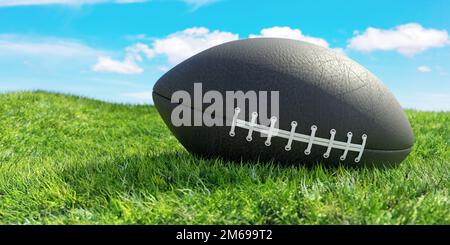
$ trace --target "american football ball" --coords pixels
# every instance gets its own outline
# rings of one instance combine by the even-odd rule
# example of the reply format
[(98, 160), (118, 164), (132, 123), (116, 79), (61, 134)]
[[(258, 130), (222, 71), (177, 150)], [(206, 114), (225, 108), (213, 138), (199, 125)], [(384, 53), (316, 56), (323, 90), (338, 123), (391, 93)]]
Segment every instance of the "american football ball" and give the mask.
[(404, 112), (393, 95), (376, 76), (363, 67), (339, 52), (301, 41), (276, 38), (257, 38), (234, 41), (213, 47), (195, 55), (174, 67), (159, 79), (153, 89), (153, 100), (158, 111), (170, 130), (184, 147), (193, 154), (205, 157), (219, 157), (227, 160), (273, 162), (292, 164), (312, 164), (320, 162), (327, 164), (370, 165), (390, 165), (399, 163), (404, 160), (411, 150), (414, 142), (412, 130)]

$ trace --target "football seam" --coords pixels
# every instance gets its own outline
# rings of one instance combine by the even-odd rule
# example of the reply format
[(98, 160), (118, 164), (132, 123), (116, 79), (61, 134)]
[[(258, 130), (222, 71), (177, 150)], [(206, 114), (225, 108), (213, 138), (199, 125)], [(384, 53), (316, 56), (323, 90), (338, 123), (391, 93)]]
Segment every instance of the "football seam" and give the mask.
[[(199, 111), (203, 113), (206, 113), (202, 110), (199, 110), (183, 103), (175, 102), (171, 102), (171, 100), (165, 96), (162, 95), (155, 91), (152, 91), (152, 93), (171, 103), (171, 104), (175, 104), (182, 105), (189, 108), (190, 109), (195, 111)], [(411, 150), (413, 146), (410, 147), (402, 149), (377, 149), (365, 148), (364, 151), (368, 151), (377, 152), (375, 151), (382, 152), (400, 152), (404, 151)], [(227, 118), (220, 117), (223, 119), (228, 120)]]

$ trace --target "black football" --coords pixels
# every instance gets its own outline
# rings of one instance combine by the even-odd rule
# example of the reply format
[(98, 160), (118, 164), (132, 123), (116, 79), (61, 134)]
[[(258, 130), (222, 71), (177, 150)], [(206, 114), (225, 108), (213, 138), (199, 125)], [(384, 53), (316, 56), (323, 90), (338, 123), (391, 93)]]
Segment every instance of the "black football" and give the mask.
[[(153, 90), (154, 103), (162, 118), (175, 136), (188, 151), (196, 155), (234, 160), (270, 161), (293, 164), (311, 164), (315, 163), (360, 165), (365, 164), (383, 165), (400, 163), (410, 152), (414, 142), (412, 130), (404, 112), (395, 98), (377, 77), (363, 67), (339, 52), (296, 40), (272, 38), (257, 38), (230, 42), (206, 50), (184, 61), (163, 75), (157, 82)], [(174, 108), (184, 107), (183, 115), (188, 111), (194, 115), (211, 112), (207, 110), (209, 103), (192, 102), (200, 96), (194, 89), (195, 83), (201, 83), (203, 95), (208, 91), (215, 91), (224, 95), (224, 99), (227, 91), (255, 91), (259, 99), (264, 99), (258, 91), (278, 91), (278, 116), (266, 121), (259, 120), (261, 105), (252, 112), (248, 102), (241, 108), (234, 103), (223, 102), (223, 110), (215, 111), (209, 116), (226, 120), (227, 124), (210, 126), (204, 125), (175, 125), (171, 119)], [(184, 91), (191, 96), (190, 100), (183, 99), (171, 102), (172, 96), (177, 91)], [(275, 102), (268, 99), (269, 112)], [(194, 116), (190, 120), (194, 121)]]

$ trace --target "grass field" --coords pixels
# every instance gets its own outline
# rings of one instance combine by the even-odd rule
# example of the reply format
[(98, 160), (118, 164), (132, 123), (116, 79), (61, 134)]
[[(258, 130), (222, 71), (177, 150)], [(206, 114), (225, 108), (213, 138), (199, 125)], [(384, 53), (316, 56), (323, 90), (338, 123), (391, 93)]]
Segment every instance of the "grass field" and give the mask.
[(187, 153), (167, 129), (154, 107), (111, 104), (77, 97), (41, 92), (0, 94), (0, 223), (9, 224), (245, 224), (450, 224), (450, 112), (440, 113), (407, 111), (416, 139), (414, 150), (402, 164), (394, 168), (326, 168), (320, 165), (312, 168), (249, 163), (235, 163), (218, 160), (202, 160)]

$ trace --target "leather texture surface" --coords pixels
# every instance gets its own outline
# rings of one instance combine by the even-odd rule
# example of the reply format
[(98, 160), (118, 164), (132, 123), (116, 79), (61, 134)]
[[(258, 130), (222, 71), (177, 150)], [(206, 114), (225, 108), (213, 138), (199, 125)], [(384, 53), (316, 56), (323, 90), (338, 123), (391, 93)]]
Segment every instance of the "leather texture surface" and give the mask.
[[(340, 53), (311, 44), (294, 40), (271, 38), (258, 38), (231, 42), (217, 46), (202, 52), (186, 60), (172, 69), (159, 79), (153, 90), (154, 103), (167, 125), (184, 147), (191, 152), (204, 156), (218, 156), (227, 159), (258, 159), (264, 161), (277, 160), (285, 162), (310, 163), (321, 161), (332, 163), (338, 162), (343, 150), (333, 149), (328, 160), (321, 157), (327, 147), (313, 145), (311, 155), (307, 156), (303, 153), (307, 143), (294, 142), (290, 152), (285, 151), (286, 139), (276, 137), (272, 138), (272, 145), (268, 147), (264, 145), (265, 138), (256, 137), (250, 142), (245, 141), (247, 130), (236, 128), (236, 136), (231, 138), (228, 134), (230, 127), (225, 126), (205, 127), (174, 127), (170, 120), (171, 111), (177, 105), (169, 102), (174, 91), (184, 90), (193, 95), (194, 83), (202, 83), (203, 91), (216, 90), (225, 95), (225, 91), (279, 91), (279, 121), (276, 127), (289, 131), (293, 120), (298, 122), (296, 132), (309, 135), (311, 125), (317, 125), (316, 137), (330, 138), (330, 129), (337, 129), (335, 140), (347, 141), (347, 132), (353, 132), (352, 143), (361, 144), (361, 134), (368, 134), (367, 142), (361, 162), (366, 163), (394, 164), (402, 161), (410, 151), (414, 141), (411, 128), (404, 112), (394, 97), (378, 78), (363, 67)], [(357, 153), (350, 152), (344, 162), (353, 164)], [(193, 105), (186, 105), (194, 111), (204, 110), (208, 105), (204, 103), (203, 108), (197, 108)], [(229, 111), (226, 115), (215, 115), (231, 120), (233, 113)], [(248, 111), (241, 119), (250, 120)]]

